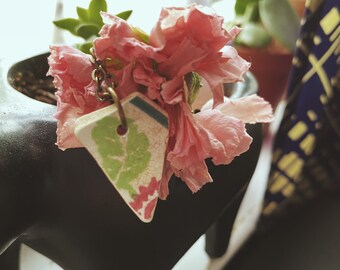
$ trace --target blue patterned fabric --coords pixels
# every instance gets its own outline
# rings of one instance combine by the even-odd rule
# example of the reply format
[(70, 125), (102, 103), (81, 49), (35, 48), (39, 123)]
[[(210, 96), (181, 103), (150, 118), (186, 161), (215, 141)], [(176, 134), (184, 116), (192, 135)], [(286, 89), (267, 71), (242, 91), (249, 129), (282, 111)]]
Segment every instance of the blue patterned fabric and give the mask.
[(340, 94), (339, 80), (340, 76), (339, 70), (340, 29), (339, 0), (307, 0), (305, 14), (302, 24), (300, 36), (298, 41), (288, 88), (287, 105), (274, 145), (272, 163), (263, 211), (264, 216), (272, 215), (276, 210), (282, 209), (288, 204), (305, 200), (316, 195), (322, 190), (333, 188), (340, 182)]

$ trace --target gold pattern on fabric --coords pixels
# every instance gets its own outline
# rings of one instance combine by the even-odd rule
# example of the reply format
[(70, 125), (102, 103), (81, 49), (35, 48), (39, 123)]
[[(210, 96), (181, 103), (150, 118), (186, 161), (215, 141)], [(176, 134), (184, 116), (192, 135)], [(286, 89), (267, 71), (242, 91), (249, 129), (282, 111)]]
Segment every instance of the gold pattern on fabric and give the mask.
[(320, 95), (320, 99), (321, 103), (325, 105), (326, 103), (327, 105), (328, 100), (327, 96), (323, 94), (324, 95)]
[(271, 214), (278, 206), (279, 205), (275, 202), (270, 202), (263, 210), (263, 214), (267, 216)]
[(329, 35), (337, 26), (340, 22), (340, 17), (338, 9), (335, 7), (334, 6), (320, 22), (320, 24), (322, 28), (326, 35)]
[(317, 45), (321, 44), (321, 40), (322, 41), (320, 37), (316, 35), (315, 37), (314, 35), (313, 41), (315, 45)]
[(315, 196), (323, 190), (328, 190), (336, 186), (340, 187), (340, 56), (340, 18), (337, 1), (333, 0), (306, 0), (305, 22), (302, 26), (300, 36), (296, 43), (296, 52), (292, 62), (292, 69), (290, 83), (288, 87), (287, 104), (273, 150), (272, 163), (263, 209), (263, 216), (275, 216), (296, 203), (302, 202)]
[(292, 62), (293, 65), (297, 67), (301, 67), (301, 62), (297, 57), (293, 57)]
[(300, 121), (294, 126), (292, 128), (289, 132), (288, 135), (291, 140), (296, 141), (298, 140), (304, 135), (308, 128), (306, 124), (304, 122)]
[[(323, 64), (321, 60), (319, 62), (317, 59), (313, 54), (309, 54), (308, 58), (313, 67), (311, 70), (315, 71), (318, 75), (325, 91), (327, 97), (332, 97), (333, 94), (331, 85), (327, 75), (325, 71), (322, 66), (322, 64)], [(302, 82), (306, 82), (309, 78), (306, 77), (308, 77), (308, 73), (307, 73), (302, 80)], [(323, 59), (326, 55), (326, 54), (323, 57)]]
[(336, 40), (335, 39), (339, 36), (340, 32), (340, 27), (339, 25), (335, 31), (334, 31), (330, 37), (330, 41), (332, 42)]
[(302, 169), (304, 162), (298, 155), (296, 152), (290, 152), (282, 157), (278, 163), (278, 168), (282, 171), (290, 178), (297, 182), (299, 181), (299, 175)]
[(270, 190), (272, 193), (276, 193), (280, 191), (289, 183), (289, 179), (287, 177), (283, 175), (279, 172), (275, 172), (275, 175), (274, 173), (273, 177), (275, 180), (271, 186), (270, 185)]
[(287, 197), (291, 197), (292, 196), (294, 191), (295, 191), (295, 185), (291, 184), (288, 184), (282, 191), (283, 195)]
[(314, 134), (308, 134), (299, 145), (300, 147), (304, 152), (307, 156), (311, 154), (313, 154), (312, 153), (314, 149), (316, 139)]
[(307, 113), (308, 118), (312, 121), (316, 121), (318, 118), (316, 114), (313, 110), (308, 110)]

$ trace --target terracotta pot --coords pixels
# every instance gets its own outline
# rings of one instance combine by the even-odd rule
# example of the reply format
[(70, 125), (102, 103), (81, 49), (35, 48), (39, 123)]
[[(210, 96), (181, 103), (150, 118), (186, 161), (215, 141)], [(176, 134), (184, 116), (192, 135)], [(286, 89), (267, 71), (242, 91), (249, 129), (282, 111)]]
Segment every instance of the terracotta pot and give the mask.
[(302, 18), (304, 13), (305, 7), (305, 2), (307, 1), (303, 0), (289, 0), (289, 2), (292, 7), (296, 12), (297, 15), (301, 18)]
[(258, 82), (259, 86), (259, 94), (265, 99), (271, 103), (274, 109), (275, 109), (280, 101), (283, 97), (285, 93), (288, 78), (291, 66), (292, 54), (285, 50), (280, 48), (270, 46), (272, 47), (264, 49), (260, 49), (241, 47), (236, 47), (241, 57), (252, 63), (250, 70), (254, 75)]

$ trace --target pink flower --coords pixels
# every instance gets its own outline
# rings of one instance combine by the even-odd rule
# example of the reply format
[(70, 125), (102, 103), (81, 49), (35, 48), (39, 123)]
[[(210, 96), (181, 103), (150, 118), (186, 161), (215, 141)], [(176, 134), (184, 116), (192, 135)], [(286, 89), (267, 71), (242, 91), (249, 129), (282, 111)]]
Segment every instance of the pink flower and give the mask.
[[(212, 181), (204, 160), (210, 157), (215, 164), (228, 164), (237, 156), (248, 150), (252, 138), (246, 133), (245, 122), (271, 121), (272, 115), (271, 107), (263, 100), (255, 96), (235, 101), (224, 101), (223, 90), (223, 83), (241, 81), (250, 64), (240, 57), (234, 48), (227, 45), (239, 33), (240, 29), (234, 28), (228, 31), (223, 28), (223, 18), (218, 16), (209, 9), (194, 5), (184, 8), (164, 8), (157, 23), (150, 34), (149, 42), (144, 42), (127, 22), (113, 15), (102, 13), (105, 24), (94, 44), (95, 53), (98, 60), (105, 61), (107, 70), (112, 75), (118, 96), (123, 98), (135, 91), (143, 92), (167, 111), (169, 119), (169, 135), (166, 158), (160, 188), (160, 198), (165, 199), (168, 194), (168, 183), (173, 173), (181, 178), (194, 193), (205, 184)], [(58, 145), (62, 148), (77, 147), (81, 146), (73, 134), (75, 120), (82, 115), (107, 105), (99, 102), (94, 98), (95, 85), (91, 78), (92, 67), (88, 56), (68, 47), (52, 47), (49, 60), (50, 68), (49, 74), (54, 76), (58, 99), (58, 111), (56, 115), (58, 122)], [(192, 72), (197, 73), (206, 80), (213, 95), (214, 102), (213, 107), (194, 115), (187, 102), (184, 86), (184, 76)]]
[(229, 100), (213, 109), (206, 108), (193, 116), (185, 103), (181, 103), (182, 109), (175, 109), (178, 121), (174, 130), (178, 131), (171, 136), (172, 140), (168, 146), (168, 154), (160, 190), (160, 198), (165, 199), (168, 194), (168, 182), (173, 172), (184, 181), (193, 192), (198, 191), (203, 185), (212, 181), (204, 160), (210, 157), (215, 165), (231, 163), (235, 157), (249, 150), (252, 139), (246, 131), (245, 123), (268, 122), (272, 121), (272, 109), (269, 103), (255, 95), (254, 95), (237, 100)]
[(228, 115), (239, 119), (246, 123), (254, 124), (258, 122), (267, 123), (273, 121), (273, 110), (270, 104), (263, 99), (263, 98), (256, 95), (252, 95), (245, 97), (237, 99), (238, 100), (227, 99), (224, 103), (217, 106), (216, 109), (220, 110), (224, 115)]
[[(206, 79), (214, 95), (215, 105), (223, 102), (223, 92), (222, 83), (227, 82), (235, 82), (243, 79), (243, 75), (249, 68), (250, 64), (239, 56), (234, 48), (226, 45), (236, 37), (240, 30), (236, 27), (228, 31), (223, 28), (223, 18), (215, 14), (211, 9), (195, 5), (184, 8), (163, 8), (158, 22), (151, 32), (150, 39), (150, 44), (160, 48), (161, 52), (167, 56), (166, 60), (159, 63), (159, 71), (169, 80), (181, 78), (188, 73), (194, 71)], [(166, 97), (174, 97), (176, 100), (181, 93), (180, 89), (162, 90), (162, 94), (165, 98), (166, 102), (171, 103)], [(171, 94), (167, 93), (169, 91), (173, 92)]]
[(94, 41), (94, 47), (96, 55), (100, 60), (104, 60), (109, 57), (116, 64), (108, 67), (109, 73), (113, 74), (115, 79), (118, 84), (116, 90), (118, 95), (123, 98), (131, 93), (142, 89), (146, 89), (146, 95), (151, 99), (160, 99), (161, 84), (166, 80), (162, 77), (154, 69), (155, 63), (162, 61), (165, 57), (157, 52), (157, 49), (140, 40), (128, 23), (118, 17), (101, 12), (105, 24), (100, 32), (100, 37)]
[[(213, 93), (215, 105), (221, 104), (223, 100), (223, 82), (235, 82), (243, 79), (243, 75), (248, 69), (250, 65), (238, 55), (235, 49), (227, 45), (240, 31), (237, 27), (227, 32), (223, 27), (223, 18), (218, 16), (209, 9), (194, 5), (185, 8), (164, 8), (161, 13), (159, 21), (152, 31), (150, 37), (150, 44), (159, 48), (159, 52), (165, 55), (166, 59), (158, 63), (158, 70), (167, 80), (162, 86), (161, 94), (165, 103), (173, 105), (165, 107), (169, 116), (170, 128), (167, 158), (160, 191), (160, 197), (164, 199), (168, 193), (167, 187), (171, 171), (183, 180), (194, 193), (204, 184), (212, 181), (204, 160), (211, 157), (218, 164), (223, 163), (228, 164), (234, 157), (247, 150), (251, 141), (249, 135), (246, 134), (243, 121), (225, 116), (219, 111), (210, 112), (211, 119), (215, 117), (214, 124), (221, 124), (217, 132), (213, 132), (216, 127), (209, 125), (205, 120), (209, 115), (203, 114), (193, 115), (185, 100), (183, 77), (190, 72), (195, 72), (205, 78)], [(225, 121), (230, 123), (229, 127), (225, 125)]]
[(55, 116), (58, 121), (57, 124), (57, 145), (62, 149), (77, 147), (81, 147), (82, 145), (74, 135), (74, 128), (75, 120), (81, 116), (108, 105), (108, 103), (101, 103), (96, 100), (95, 95), (96, 86), (92, 80), (91, 75), (93, 68), (88, 55), (85, 54), (71, 47), (65, 46), (51, 46), (50, 48), (51, 54), (48, 59), (49, 67), (48, 75), (54, 76), (54, 84), (58, 91), (56, 92), (57, 100), (57, 112)]

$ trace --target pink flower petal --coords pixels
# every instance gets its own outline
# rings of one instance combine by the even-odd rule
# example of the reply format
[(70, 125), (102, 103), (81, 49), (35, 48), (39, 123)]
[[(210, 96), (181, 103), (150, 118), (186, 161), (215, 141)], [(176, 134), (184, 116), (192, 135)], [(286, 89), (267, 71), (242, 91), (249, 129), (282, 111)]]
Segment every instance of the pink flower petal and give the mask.
[(243, 81), (243, 77), (250, 67), (250, 63), (249, 63), (239, 56), (237, 52), (232, 46), (227, 46), (223, 48), (221, 57), (216, 57), (210, 61), (204, 62), (197, 68), (197, 72), (206, 79), (209, 85), (213, 92), (214, 100), (214, 106), (223, 103), (223, 92), (222, 83), (233, 83), (239, 81)]
[(161, 96), (161, 89), (162, 85), (165, 81), (165, 78), (159, 75), (152, 69), (151, 69), (147, 66), (138, 65), (134, 68), (133, 73), (133, 77), (136, 83), (145, 86), (147, 90), (147, 96), (151, 99), (160, 101), (161, 99), (160, 94)]
[(174, 135), (175, 143), (168, 153), (167, 159), (170, 163), (173, 170), (178, 172), (183, 169), (188, 168), (193, 165), (204, 160), (209, 157), (208, 153), (210, 145), (209, 137), (206, 131), (196, 124), (196, 123), (188, 105), (184, 102), (182, 102), (175, 106), (173, 114), (169, 114), (170, 125), (174, 125), (176, 128), (176, 132)]
[(198, 191), (202, 188), (203, 185), (213, 182), (213, 180), (208, 171), (207, 165), (206, 165), (205, 161), (201, 161), (186, 168), (178, 172), (178, 176), (186, 183), (190, 190), (194, 193)]
[[(198, 123), (206, 130), (209, 135), (210, 142), (219, 141), (218, 147), (215, 147), (216, 143), (212, 144), (212, 146), (209, 152), (209, 156), (212, 157), (213, 162), (217, 165), (222, 164), (229, 164), (237, 156), (247, 151), (253, 139), (248, 135), (246, 131), (244, 122), (233, 117), (227, 116), (222, 114), (219, 110), (214, 109), (212, 110), (208, 110), (195, 114), (195, 118)], [(222, 144), (224, 148), (220, 148), (220, 144)]]
[(234, 37), (227, 32), (223, 27), (223, 18), (215, 14), (212, 9), (196, 5), (192, 5), (184, 8), (180, 7), (164, 8), (162, 9), (159, 20), (151, 32), (150, 39), (150, 44), (161, 48), (166, 55), (172, 55), (177, 49), (176, 43), (186, 37), (186, 38), (191, 39), (197, 43), (207, 47), (215, 51), (219, 51), (223, 46), (234, 38)]
[(213, 93), (215, 106), (223, 102), (223, 92), (222, 83), (227, 82), (231, 82), (242, 81), (244, 73), (249, 69), (250, 64), (240, 57), (232, 46), (225, 46), (240, 32), (239, 28), (235, 27), (228, 31), (223, 28), (223, 18), (216, 15), (211, 9), (195, 5), (192, 5), (186, 8), (163, 8), (158, 22), (151, 32), (150, 39), (150, 44), (160, 47), (160, 52), (164, 54), (168, 57), (165, 61), (161, 61), (159, 65), (159, 71), (169, 79), (175, 76), (180, 77), (192, 71), (196, 72), (206, 79)]
[(170, 162), (166, 160), (164, 164), (162, 178), (160, 182), (159, 197), (160, 199), (165, 200), (169, 194), (169, 186), (168, 188), (169, 182), (173, 174), (173, 171), (170, 165)]
[(57, 145), (62, 149), (80, 147), (82, 146), (75, 136), (74, 133), (74, 124), (76, 119), (83, 115), (108, 105), (107, 103), (97, 101), (94, 94), (96, 86), (92, 80), (91, 74), (93, 69), (89, 56), (71, 47), (65, 46), (53, 46), (50, 48), (51, 54), (48, 59), (49, 67), (48, 75), (54, 76), (54, 86), (58, 89), (56, 93), (57, 99), (57, 113), (54, 115), (57, 120), (57, 136), (58, 134)]
[(118, 96), (122, 98), (133, 92), (140, 91), (143, 85), (147, 90), (147, 96), (151, 99), (159, 98), (161, 89), (160, 84), (165, 80), (154, 71), (154, 64), (164, 60), (166, 57), (159, 53), (157, 48), (151, 46), (138, 39), (138, 38), (126, 21), (113, 15), (102, 12), (102, 17), (106, 23), (100, 32), (100, 37), (94, 40), (94, 46), (96, 55), (101, 61), (109, 57), (116, 65), (107, 67), (109, 73), (112, 74), (118, 85), (116, 89)]
[(249, 96), (234, 100), (228, 99), (222, 104), (219, 105), (215, 108), (219, 110), (225, 115), (235, 117), (247, 123), (254, 123), (258, 122), (267, 123), (271, 122), (273, 119), (273, 110), (270, 104), (261, 97), (254, 95)]
[(172, 79), (163, 83), (162, 86), (162, 90), (161, 94), (163, 99), (165, 103), (174, 105), (182, 101), (183, 101), (183, 96), (184, 92), (183, 87), (183, 77), (176, 77)]

